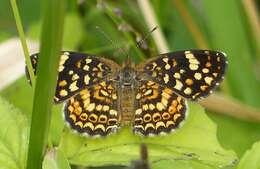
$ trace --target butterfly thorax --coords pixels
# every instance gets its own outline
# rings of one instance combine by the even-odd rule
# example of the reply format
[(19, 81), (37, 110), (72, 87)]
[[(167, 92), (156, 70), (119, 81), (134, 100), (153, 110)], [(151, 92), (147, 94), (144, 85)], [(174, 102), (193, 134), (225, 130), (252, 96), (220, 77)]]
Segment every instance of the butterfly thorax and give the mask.
[(117, 86), (118, 86), (118, 94), (120, 102), (118, 104), (120, 115), (121, 121), (125, 123), (123, 125), (131, 123), (134, 117), (134, 111), (135, 97), (135, 93), (138, 83), (137, 79), (136, 78), (136, 74), (137, 74), (133, 67), (129, 65), (125, 65), (119, 72), (119, 78)]

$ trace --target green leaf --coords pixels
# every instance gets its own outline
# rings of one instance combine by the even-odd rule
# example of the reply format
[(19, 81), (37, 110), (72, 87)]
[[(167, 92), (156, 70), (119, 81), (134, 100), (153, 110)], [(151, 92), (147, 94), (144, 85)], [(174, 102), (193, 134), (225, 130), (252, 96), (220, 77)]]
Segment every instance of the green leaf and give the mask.
[(238, 165), (237, 169), (260, 169), (260, 142), (258, 142), (254, 144), (250, 150), (246, 151), (246, 152), (243, 156)]
[(192, 160), (214, 166), (225, 166), (233, 164), (236, 160), (236, 156), (234, 152), (224, 150), (219, 144), (216, 137), (216, 126), (205, 114), (202, 108), (197, 104), (191, 104), (190, 105), (189, 115), (185, 124), (173, 134), (166, 136), (161, 136), (149, 138), (145, 138), (133, 135), (129, 127), (125, 127), (117, 134), (109, 136), (105, 138), (87, 138), (74, 133), (69, 128), (65, 131), (61, 141), (60, 147), (64, 152), (72, 164), (88, 166), (119, 165), (126, 165), (130, 163), (128, 162), (139, 158), (139, 149), (140, 143), (144, 143), (148, 146), (149, 154), (149, 158), (153, 164), (158, 161), (179, 160)]
[(70, 166), (68, 161), (64, 155), (64, 154), (61, 150), (57, 149), (53, 149), (49, 150), (45, 156), (43, 163), (43, 169), (70, 169)]
[[(218, 136), (219, 141), (224, 148), (233, 150), (237, 153), (238, 157), (241, 157), (247, 149), (249, 149), (252, 145), (252, 144), (260, 139), (260, 127), (259, 123), (248, 122), (243, 120), (233, 118), (228, 116), (224, 116), (216, 113), (208, 113), (209, 117), (213, 119), (216, 124), (218, 124), (217, 136)], [(232, 133), (232, 137), (230, 137), (231, 132)]]
[[(28, 83), (25, 77), (23, 76), (17, 80), (12, 84), (0, 91), (0, 95), (22, 111), (23, 112), (30, 118), (31, 118), (31, 112), (33, 96), (33, 92), (31, 87)], [(64, 123), (62, 115), (62, 104), (58, 105), (53, 105), (51, 117), (51, 124), (49, 134), (50, 139), (51, 137), (52, 143), (52, 144), (57, 145), (58, 145), (62, 132), (64, 125)], [(24, 99), (25, 97), (26, 95), (26, 99)]]
[(0, 159), (1, 169), (23, 169), (25, 168), (26, 158), (28, 138), (28, 121), (24, 114), (5, 101), (0, 97), (0, 132)]
[(167, 161), (164, 161), (156, 163), (154, 163), (151, 167), (154, 169), (217, 169), (217, 167), (212, 166), (201, 163), (197, 161), (187, 160), (171, 160)]

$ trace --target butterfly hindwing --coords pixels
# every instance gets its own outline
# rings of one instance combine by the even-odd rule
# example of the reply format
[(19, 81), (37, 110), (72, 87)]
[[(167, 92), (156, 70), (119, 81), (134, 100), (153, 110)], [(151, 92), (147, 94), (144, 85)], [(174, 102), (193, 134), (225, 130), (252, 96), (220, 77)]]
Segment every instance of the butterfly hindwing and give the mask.
[[(56, 89), (54, 100), (55, 103), (59, 103), (64, 101), (71, 97), (77, 93), (84, 88), (89, 87), (96, 84), (105, 79), (107, 75), (111, 73), (120, 66), (109, 60), (95, 56), (87, 54), (80, 53), (74, 52), (62, 52), (60, 58), (58, 71), (59, 71)], [(31, 55), (31, 60), (34, 70), (35, 75), (36, 73), (37, 62), (38, 58), (38, 54)], [(26, 71), (28, 80), (30, 81), (28, 74), (28, 71)]]
[(65, 105), (64, 110), (65, 119), (66, 121), (72, 129), (84, 135), (93, 136), (106, 136), (112, 133), (117, 131), (119, 124), (119, 117), (117, 109), (117, 93), (111, 82), (106, 82), (104, 81), (98, 84), (97, 84), (90, 88), (82, 90), (76, 95), (68, 100)]
[(224, 53), (214, 51), (202, 50), (192, 50), (188, 51), (182, 51), (170, 53), (162, 54), (158, 57), (150, 60), (137, 68), (147, 75), (149, 79), (162, 85), (168, 87), (172, 89), (178, 94), (184, 97), (192, 100), (196, 100), (199, 98), (207, 96), (221, 81), (223, 78), (226, 66), (227, 61)]
[(176, 128), (180, 126), (180, 125), (184, 120), (187, 115), (185, 110), (187, 110), (185, 101), (182, 97), (175, 94), (174, 91), (169, 88), (163, 87), (156, 83), (151, 81), (142, 81), (141, 85), (137, 92), (136, 97), (136, 101), (134, 117), (133, 132), (144, 136), (151, 135), (156, 135), (166, 133), (168, 133), (172, 131)]

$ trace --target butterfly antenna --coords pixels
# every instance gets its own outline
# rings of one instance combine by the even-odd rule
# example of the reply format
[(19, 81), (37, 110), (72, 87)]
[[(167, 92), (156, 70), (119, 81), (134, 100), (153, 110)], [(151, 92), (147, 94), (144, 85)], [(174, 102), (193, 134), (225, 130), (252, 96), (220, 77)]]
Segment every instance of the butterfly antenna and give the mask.
[(136, 46), (138, 47), (136, 48), (141, 48), (141, 46), (148, 37), (159, 27), (157, 26), (154, 27), (154, 28), (145, 34), (144, 38), (139, 41), (138, 41)]
[(127, 56), (127, 63), (131, 62), (130, 59), (129, 54), (122, 48), (115, 43), (99, 26), (96, 26), (96, 30), (97, 28), (109, 42), (110, 41), (111, 44), (123, 54), (126, 56)]

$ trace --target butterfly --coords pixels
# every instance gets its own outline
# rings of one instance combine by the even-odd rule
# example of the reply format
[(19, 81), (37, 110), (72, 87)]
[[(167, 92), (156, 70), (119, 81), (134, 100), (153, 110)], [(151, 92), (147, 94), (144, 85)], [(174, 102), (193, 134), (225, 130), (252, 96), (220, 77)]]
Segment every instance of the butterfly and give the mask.
[[(180, 127), (187, 116), (187, 100), (196, 101), (209, 95), (212, 91), (223, 79), (227, 63), (226, 55), (220, 51), (200, 50), (188, 50), (162, 54), (137, 65), (133, 64), (129, 58), (121, 67), (112, 60), (94, 55), (69, 51), (61, 52), (58, 71), (59, 72), (54, 100), (54, 104), (65, 103), (64, 110), (63, 109), (65, 120), (72, 129), (84, 135), (91, 136), (105, 136), (117, 132), (120, 127), (124, 125), (131, 125), (134, 133), (145, 136), (158, 135), (169, 133)], [(38, 54), (33, 54), (31, 60), (35, 75), (37, 66)], [(26, 70), (27, 77), (30, 82), (27, 69)]]

